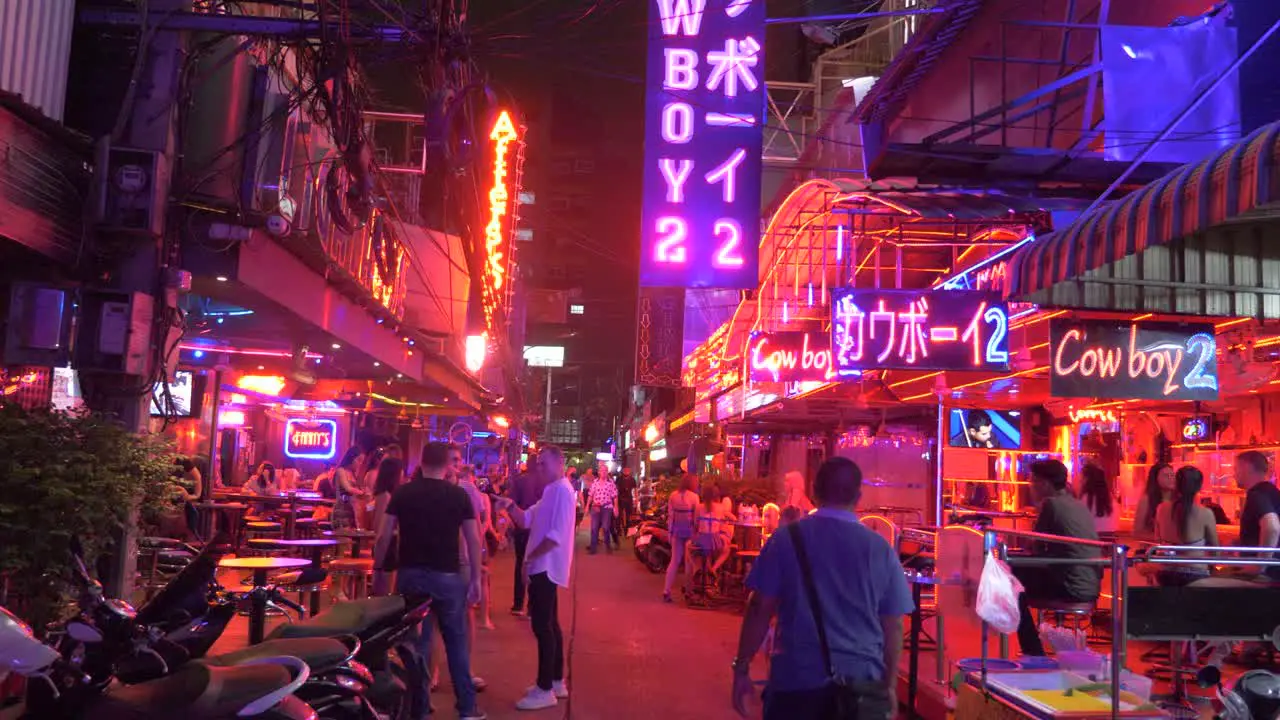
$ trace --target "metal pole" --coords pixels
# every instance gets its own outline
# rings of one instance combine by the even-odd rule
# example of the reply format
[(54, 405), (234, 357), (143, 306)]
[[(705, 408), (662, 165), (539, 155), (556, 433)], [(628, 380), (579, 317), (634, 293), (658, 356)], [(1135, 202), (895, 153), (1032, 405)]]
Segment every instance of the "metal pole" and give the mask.
[(552, 390), (552, 376), (553, 368), (547, 366), (547, 378), (545, 395), (544, 424), (543, 428), (545, 435), (542, 439), (543, 443), (550, 442), (550, 437)]
[(222, 374), (221, 370), (215, 370), (213, 374), (212, 414), (208, 447), (209, 461), (207, 469), (208, 475), (202, 484), (201, 503), (208, 503), (212, 501), (212, 487), (218, 472), (218, 453), (219, 439), (218, 435), (219, 417), (219, 409), (221, 398), (221, 384)]
[(1121, 544), (1113, 546), (1111, 559), (1112, 575), (1111, 584), (1113, 599), (1112, 613), (1113, 631), (1110, 662), (1111, 666), (1111, 697), (1112, 717), (1119, 717), (1121, 684), (1120, 675), (1124, 661), (1123, 649), (1125, 642), (1124, 634), (1123, 611), (1124, 577), (1127, 571), (1126, 546)]
[(934, 527), (940, 530), (943, 526), (943, 485), (944, 481), (943, 464), (944, 439), (946, 435), (946, 430), (944, 426), (946, 415), (941, 396), (939, 395), (937, 406), (937, 427), (934, 500)]

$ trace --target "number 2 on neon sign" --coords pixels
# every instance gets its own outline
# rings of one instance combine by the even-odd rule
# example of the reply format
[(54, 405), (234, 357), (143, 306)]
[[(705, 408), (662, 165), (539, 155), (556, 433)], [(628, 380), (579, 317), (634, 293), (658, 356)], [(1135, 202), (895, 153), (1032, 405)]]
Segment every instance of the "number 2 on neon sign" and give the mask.
[(687, 250), (684, 243), (688, 235), (688, 227), (684, 218), (669, 216), (657, 218), (656, 230), (660, 237), (655, 248), (655, 260), (659, 263), (669, 263), (682, 264), (687, 261)]
[[(976, 368), (985, 364), (1000, 364), (1007, 363), (1009, 358), (1008, 351), (1000, 349), (1008, 333), (1008, 316), (1002, 309), (993, 307), (988, 308), (984, 301), (978, 308), (962, 336), (962, 342), (972, 342), (973, 363)], [(981, 325), (989, 324), (994, 326), (984, 348), (981, 341), (982, 331)]]
[(745, 265), (745, 261), (741, 253), (741, 229), (736, 222), (726, 219), (722, 219), (715, 222), (714, 227), (714, 234), (717, 238), (722, 240), (713, 262), (716, 267), (741, 267)]

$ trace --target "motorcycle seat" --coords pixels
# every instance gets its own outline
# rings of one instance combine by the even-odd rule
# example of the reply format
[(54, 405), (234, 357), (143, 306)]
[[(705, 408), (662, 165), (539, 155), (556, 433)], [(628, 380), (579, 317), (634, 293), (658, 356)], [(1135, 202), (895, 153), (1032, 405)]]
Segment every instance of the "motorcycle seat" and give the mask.
[(100, 720), (137, 720), (180, 717), (184, 720), (199, 720), (232, 717), (252, 702), (286, 686), (294, 679), (288, 667), (268, 664), (239, 667), (216, 667), (200, 663), (190, 663), (167, 677), (133, 685), (114, 684), (90, 710), (88, 716)]
[(296, 657), (306, 663), (314, 675), (326, 673), (338, 667), (347, 660), (351, 652), (347, 645), (335, 639), (316, 637), (289, 639), (269, 640), (254, 646), (212, 657), (205, 658), (202, 662), (218, 667), (234, 667), (255, 659), (282, 656)]
[(269, 635), (267, 639), (320, 638), (349, 634), (361, 636), (367, 631), (382, 624), (398, 620), (406, 614), (406, 604), (403, 597), (392, 595), (336, 603), (323, 612), (301, 622), (279, 624)]

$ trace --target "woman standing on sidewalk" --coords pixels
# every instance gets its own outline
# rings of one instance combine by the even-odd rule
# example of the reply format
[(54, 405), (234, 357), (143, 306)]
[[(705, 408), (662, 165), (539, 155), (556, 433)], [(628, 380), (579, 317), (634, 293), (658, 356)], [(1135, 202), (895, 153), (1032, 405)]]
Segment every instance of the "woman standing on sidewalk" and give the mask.
[(699, 495), (694, 491), (697, 481), (693, 474), (685, 474), (681, 479), (677, 491), (672, 494), (668, 502), (667, 520), (671, 541), (671, 558), (667, 569), (663, 597), (665, 602), (673, 602), (671, 593), (677, 576), (682, 566), (687, 566), (688, 546), (694, 535), (696, 516), (700, 503)]

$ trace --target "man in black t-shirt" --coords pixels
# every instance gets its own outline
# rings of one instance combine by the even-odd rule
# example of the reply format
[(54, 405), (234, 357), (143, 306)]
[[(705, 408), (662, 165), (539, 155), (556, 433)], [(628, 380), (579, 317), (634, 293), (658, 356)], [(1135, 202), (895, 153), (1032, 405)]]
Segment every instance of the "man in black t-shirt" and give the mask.
[[(1280, 546), (1280, 490), (1269, 479), (1269, 463), (1265, 455), (1257, 451), (1247, 451), (1237, 455), (1235, 463), (1235, 476), (1240, 487), (1247, 492), (1240, 518), (1240, 546), (1245, 547), (1263, 547), (1272, 548)], [(1266, 567), (1264, 572), (1273, 578), (1280, 579), (1280, 567)]]
[(637, 484), (630, 468), (624, 468), (616, 480), (618, 503), (619, 511), (616, 520), (615, 542), (623, 536), (632, 522), (634, 511), (634, 495)]
[[(423, 448), (421, 465), (411, 481), (397, 488), (389, 501), (375, 547), (375, 569), (381, 570), (394, 536), (399, 530), (397, 590), (412, 603), (428, 597), (432, 600), (431, 616), (437, 619), (445, 645), (449, 668), (455, 691), (459, 716), (463, 720), (482, 720), (485, 716), (478, 708), (471, 671), (466, 615), (467, 608), (479, 601), (482, 557), (478, 524), (473, 504), (463, 489), (445, 479), (450, 464), (450, 445), (433, 441)], [(420, 629), (417, 647), (425, 664), (431, 653), (432, 631), (429, 620)], [(462, 574), (460, 538), (465, 541), (470, 568), (469, 576)], [(420, 692), (424, 701), (428, 698), (430, 678), (423, 677)]]

